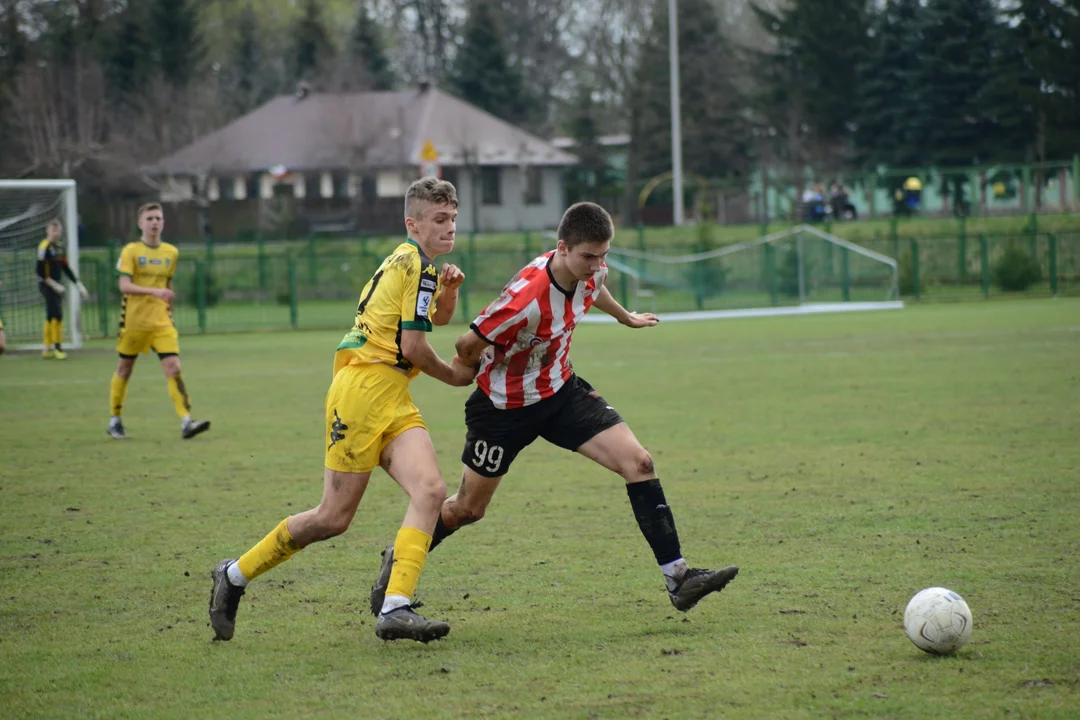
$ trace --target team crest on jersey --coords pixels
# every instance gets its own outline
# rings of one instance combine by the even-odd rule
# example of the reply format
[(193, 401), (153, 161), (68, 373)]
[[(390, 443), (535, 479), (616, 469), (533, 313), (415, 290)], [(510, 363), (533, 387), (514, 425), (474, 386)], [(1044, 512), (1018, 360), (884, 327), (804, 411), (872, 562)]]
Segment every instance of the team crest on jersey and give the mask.
[(143, 256), (139, 256), (138, 259), (138, 264), (141, 266), (145, 266), (147, 263), (147, 257)]
[(544, 342), (540, 337), (535, 336), (529, 341), (529, 345), (531, 348), (535, 348), (540, 345)]
[(166, 258), (164, 262), (166, 267), (170, 267), (171, 263), (171, 258)]

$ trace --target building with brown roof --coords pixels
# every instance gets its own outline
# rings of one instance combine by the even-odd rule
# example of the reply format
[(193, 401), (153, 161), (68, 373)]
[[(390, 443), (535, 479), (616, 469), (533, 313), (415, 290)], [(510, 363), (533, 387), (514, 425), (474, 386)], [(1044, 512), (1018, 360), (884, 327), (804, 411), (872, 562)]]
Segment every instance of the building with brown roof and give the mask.
[(162, 182), (162, 202), (185, 203), (198, 199), (209, 215), (216, 235), (228, 235), (256, 226), (264, 232), (402, 232), (403, 192), (415, 178), (435, 172), (457, 185), (460, 200), (458, 232), (538, 229), (556, 226), (564, 208), (564, 168), (577, 162), (574, 156), (533, 135), (436, 88), (423, 85), (418, 90), (337, 94), (312, 92), (303, 86), (296, 94), (276, 98), (145, 169), (146, 174)]

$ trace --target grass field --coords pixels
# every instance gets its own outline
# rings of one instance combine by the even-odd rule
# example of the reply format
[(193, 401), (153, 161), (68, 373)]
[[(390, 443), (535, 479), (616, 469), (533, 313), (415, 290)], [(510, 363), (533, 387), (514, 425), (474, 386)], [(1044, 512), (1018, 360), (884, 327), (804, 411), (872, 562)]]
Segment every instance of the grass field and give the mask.
[[(894, 312), (671, 324), (640, 331), (595, 324), (578, 329), (574, 366), (618, 408), (653, 454), (692, 566), (738, 563), (743, 571), (731, 586), (684, 616), (672, 610), (619, 480), (583, 459), (540, 444), (522, 454), (484, 520), (447, 540), (430, 558), (418, 590), (431, 614), (452, 622), (449, 638), (430, 645), (380, 643), (364, 608), (380, 554), (405, 512), (404, 495), (379, 470), (348, 534), (308, 549), (249, 586), (232, 643), (212, 643), (206, 615), (211, 565), (245, 550), (285, 516), (318, 503), (321, 477), (322, 404), (338, 332), (221, 335), (183, 338), (185, 376), (199, 416), (214, 420), (210, 434), (183, 442), (160, 372), (148, 356), (136, 368), (124, 417), (133, 440), (115, 443), (104, 435), (112, 345), (96, 341), (63, 364), (21, 354), (0, 357), (0, 521), (0, 715), (4, 718), (251, 718), (280, 717), (450, 718), (566, 718), (1075, 717), (1080, 698), (1080, 300), (1027, 301), (920, 306)], [(975, 615), (972, 644), (951, 658), (925, 656), (905, 638), (900, 617), (911, 594), (935, 584), (963, 594)], [(451, 492), (457, 484), (466, 392), (421, 378), (413, 393), (429, 424)], [(450, 353), (456, 328), (433, 336), (438, 351)]]

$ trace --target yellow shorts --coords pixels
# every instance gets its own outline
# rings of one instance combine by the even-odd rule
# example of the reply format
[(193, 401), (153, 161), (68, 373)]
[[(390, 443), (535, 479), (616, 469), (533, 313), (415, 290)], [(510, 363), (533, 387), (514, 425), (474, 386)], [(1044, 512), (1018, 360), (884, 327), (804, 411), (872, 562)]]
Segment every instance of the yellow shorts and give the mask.
[(331, 470), (354, 473), (367, 473), (378, 465), (381, 453), (392, 440), (408, 429), (426, 426), (411, 398), (408, 377), (381, 362), (362, 365), (347, 365), (336, 373), (326, 397), (326, 443), (325, 466)]
[(131, 358), (151, 350), (160, 355), (175, 355), (179, 353), (178, 333), (174, 326), (169, 328), (150, 330), (134, 330), (127, 328), (121, 329), (116, 348), (119, 355)]

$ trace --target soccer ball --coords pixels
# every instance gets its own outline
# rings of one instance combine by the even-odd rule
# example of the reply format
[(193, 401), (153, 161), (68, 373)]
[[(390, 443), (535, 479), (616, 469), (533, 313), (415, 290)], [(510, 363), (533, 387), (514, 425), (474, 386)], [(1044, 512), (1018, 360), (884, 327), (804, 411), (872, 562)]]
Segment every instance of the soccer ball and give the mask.
[(946, 655), (955, 652), (965, 646), (970, 640), (972, 628), (972, 614), (967, 604), (959, 594), (945, 588), (931, 587), (918, 592), (909, 602), (904, 612), (904, 625), (907, 636), (920, 650), (937, 655)]

